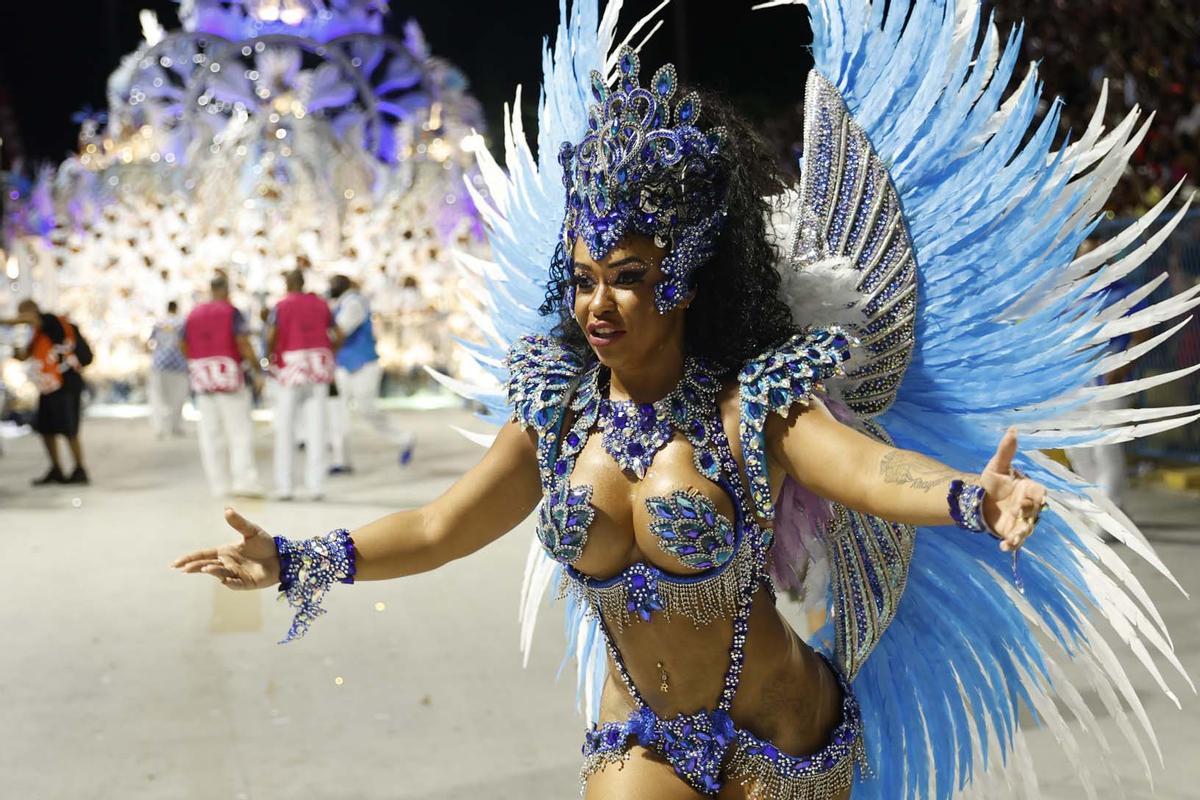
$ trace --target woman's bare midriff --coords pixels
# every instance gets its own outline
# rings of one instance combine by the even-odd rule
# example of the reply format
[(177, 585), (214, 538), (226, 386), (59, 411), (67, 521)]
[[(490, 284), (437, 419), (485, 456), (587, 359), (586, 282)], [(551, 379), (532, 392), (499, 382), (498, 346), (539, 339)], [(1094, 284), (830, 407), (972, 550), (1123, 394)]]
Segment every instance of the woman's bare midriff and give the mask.
[[(777, 610), (769, 593), (761, 587), (755, 595), (749, 626), (743, 671), (731, 712), (735, 725), (771, 742), (783, 752), (798, 755), (810, 753), (825, 745), (841, 717), (841, 690), (827, 663), (797, 636)], [(661, 719), (715, 708), (728, 666), (733, 625), (725, 619), (700, 627), (679, 614), (668, 621), (657, 617), (650, 622), (632, 621), (621, 630), (608, 626), (637, 689)], [(601, 722), (624, 720), (636, 706), (610, 662), (610, 674), (601, 697)], [(664, 672), (667, 691), (661, 692)]]

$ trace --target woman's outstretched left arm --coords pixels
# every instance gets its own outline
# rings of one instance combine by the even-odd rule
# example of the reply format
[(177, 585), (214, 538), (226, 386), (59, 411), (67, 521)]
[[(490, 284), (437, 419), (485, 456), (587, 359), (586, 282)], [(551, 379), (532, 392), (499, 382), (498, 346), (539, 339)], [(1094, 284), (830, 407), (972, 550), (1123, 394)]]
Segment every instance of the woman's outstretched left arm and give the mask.
[(915, 452), (898, 449), (879, 442), (838, 421), (816, 398), (807, 407), (795, 407), (787, 419), (773, 415), (766, 428), (768, 455), (773, 469), (782, 469), (812, 491), (847, 507), (893, 521), (913, 525), (955, 525), (948, 500), (954, 480), (980, 485), (985, 489), (982, 512), (988, 526), (1001, 541), (1000, 548), (1007, 551), (1020, 546), (1032, 532), (1045, 498), (1045, 487), (1012, 471), (1011, 464), (1017, 449), (1017, 435), (1011, 429), (1005, 434), (984, 471), (978, 475), (958, 470)]

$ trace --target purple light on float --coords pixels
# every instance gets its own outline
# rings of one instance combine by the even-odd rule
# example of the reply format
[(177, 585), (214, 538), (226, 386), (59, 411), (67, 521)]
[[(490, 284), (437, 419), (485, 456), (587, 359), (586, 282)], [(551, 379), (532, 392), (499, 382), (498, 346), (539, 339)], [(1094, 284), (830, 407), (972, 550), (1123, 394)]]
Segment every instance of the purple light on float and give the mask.
[(322, 43), (350, 34), (382, 34), (383, 19), (388, 12), (388, 0), (233, 0), (180, 0), (180, 19), (185, 31), (210, 34), (234, 41), (250, 39), (273, 34), (281, 34), (311, 39)]

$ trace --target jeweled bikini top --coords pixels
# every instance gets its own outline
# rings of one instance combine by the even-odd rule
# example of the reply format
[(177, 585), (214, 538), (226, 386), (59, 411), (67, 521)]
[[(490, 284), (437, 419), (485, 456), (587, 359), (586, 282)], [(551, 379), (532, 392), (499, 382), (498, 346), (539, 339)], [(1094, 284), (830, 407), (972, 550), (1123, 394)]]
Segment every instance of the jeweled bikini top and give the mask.
[[(773, 518), (763, 432), (770, 411), (785, 415), (794, 403), (808, 401), (820, 380), (836, 375), (849, 354), (849, 339), (838, 329), (821, 329), (793, 337), (780, 347), (746, 364), (739, 374), (741, 389), (740, 435), (750, 493), (746, 491), (722, 425), (715, 397), (720, 387), (719, 371), (702, 361), (689, 358), (682, 381), (672, 393), (654, 405), (607, 400), (605, 374), (598, 364), (589, 365), (556, 341), (545, 337), (523, 337), (512, 347), (507, 362), (511, 376), (508, 389), (514, 422), (537, 430), (539, 463), (545, 497), (539, 512), (537, 534), (548, 555), (564, 565), (564, 589), (586, 596), (588, 609), (620, 627), (632, 616), (648, 621), (654, 613), (682, 613), (698, 625), (733, 616), (748, 586), (766, 581), (766, 564), (772, 537), (756, 520)], [(677, 575), (641, 561), (602, 581), (582, 574), (570, 566), (581, 557), (596, 510), (591, 505), (592, 486), (570, 484), (574, 463), (591, 433), (602, 430), (605, 448), (617, 464), (639, 478), (677, 430), (692, 444), (696, 469), (730, 496), (736, 517), (731, 521), (719, 513), (710, 499), (694, 489), (682, 489), (646, 501), (651, 528), (661, 548), (696, 573)], [(567, 429), (568, 408), (575, 417)]]

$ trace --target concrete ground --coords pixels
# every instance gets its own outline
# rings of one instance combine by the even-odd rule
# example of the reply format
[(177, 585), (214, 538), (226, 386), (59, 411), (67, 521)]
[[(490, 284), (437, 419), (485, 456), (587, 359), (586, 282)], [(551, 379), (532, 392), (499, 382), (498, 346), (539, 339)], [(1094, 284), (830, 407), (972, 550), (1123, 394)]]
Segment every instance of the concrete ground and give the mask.
[[(193, 438), (155, 442), (143, 420), (92, 419), (84, 432), (93, 486), (32, 490), (27, 480), (45, 468), (38, 441), (31, 437), (7, 441), (0, 465), (0, 797), (36, 800), (185, 800), (575, 798), (582, 722), (574, 710), (573, 679), (554, 680), (563, 651), (559, 609), (546, 609), (528, 669), (522, 669), (517, 646), (517, 598), (531, 529), (528, 523), (482, 552), (428, 576), (335, 589), (327, 601), (328, 613), (300, 643), (277, 646), (291, 615), (271, 592), (233, 594), (206, 577), (176, 575), (167, 566), (181, 552), (226, 540), (220, 501), (207, 496)], [(478, 457), (479, 449), (450, 430), (450, 424), (483, 429), (464, 411), (430, 411), (402, 416), (420, 437), (413, 465), (402, 472), (391, 449), (362, 435), (356, 474), (331, 480), (323, 504), (239, 501), (238, 509), (273, 533), (302, 537), (357, 524), (434, 497)], [(1157, 728), (1165, 762), (1152, 790), (1136, 779), (1140, 768), (1112, 734), (1114, 754), (1083, 753), (1090, 770), (1109, 760), (1134, 798), (1200, 798), (1200, 701), (1180, 679), (1167, 677), (1185, 706), (1179, 712), (1135, 664), (1129, 668)], [(1186, 590), (1200, 590), (1200, 498), (1140, 489), (1129, 506)], [(1193, 675), (1200, 674), (1200, 611), (1143, 564), (1133, 563), (1170, 627), (1179, 656)], [(1045, 798), (1084, 798), (1077, 776), (1045, 730), (1029, 731)], [(259, 468), (269, 475), (270, 430), (258, 427)], [(1110, 781), (1096, 772), (1102, 798), (1116, 796)]]

